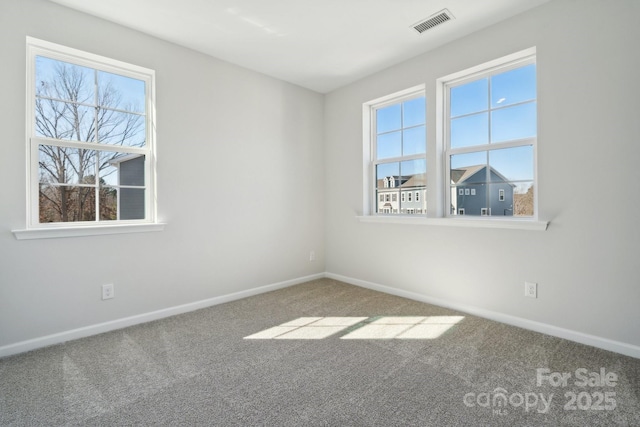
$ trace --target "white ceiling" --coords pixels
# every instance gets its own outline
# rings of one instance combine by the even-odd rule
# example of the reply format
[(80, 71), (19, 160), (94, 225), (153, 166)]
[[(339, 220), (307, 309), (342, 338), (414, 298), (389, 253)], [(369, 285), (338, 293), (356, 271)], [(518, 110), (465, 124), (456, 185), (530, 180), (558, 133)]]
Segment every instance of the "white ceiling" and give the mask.
[[(326, 93), (356, 80), (544, 3), (549, 0), (50, 0), (56, 3), (94, 15), (230, 62), (319, 92)], [(419, 35), (412, 29), (412, 25), (444, 9), (448, 9), (456, 18)]]

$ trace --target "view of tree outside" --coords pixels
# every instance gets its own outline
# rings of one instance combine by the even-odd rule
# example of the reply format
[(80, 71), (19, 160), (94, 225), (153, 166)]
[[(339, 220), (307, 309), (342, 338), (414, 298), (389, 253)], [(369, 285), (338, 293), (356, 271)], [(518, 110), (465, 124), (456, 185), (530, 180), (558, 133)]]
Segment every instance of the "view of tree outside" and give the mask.
[(109, 220), (116, 220), (118, 216), (118, 169), (112, 166), (113, 161), (129, 153), (118, 151), (117, 147), (144, 147), (146, 137), (145, 100), (145, 83), (139, 80), (41, 56), (36, 56), (35, 101), (35, 136), (43, 139), (39, 145), (39, 219), (40, 223)]

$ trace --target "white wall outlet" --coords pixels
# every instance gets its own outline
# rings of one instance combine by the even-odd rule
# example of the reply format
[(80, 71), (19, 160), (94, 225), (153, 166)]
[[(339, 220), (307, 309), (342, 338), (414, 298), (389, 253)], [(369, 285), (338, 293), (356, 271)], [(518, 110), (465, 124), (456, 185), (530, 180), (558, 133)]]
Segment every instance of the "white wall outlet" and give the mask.
[(106, 285), (102, 285), (102, 300), (104, 300), (114, 298), (114, 285), (112, 284), (104, 284)]
[(537, 298), (537, 283), (533, 282), (525, 282), (525, 297)]
[(316, 259), (315, 251), (311, 250), (313, 251), (310, 251), (309, 256), (309, 261), (312, 262), (310, 261), (315, 261)]

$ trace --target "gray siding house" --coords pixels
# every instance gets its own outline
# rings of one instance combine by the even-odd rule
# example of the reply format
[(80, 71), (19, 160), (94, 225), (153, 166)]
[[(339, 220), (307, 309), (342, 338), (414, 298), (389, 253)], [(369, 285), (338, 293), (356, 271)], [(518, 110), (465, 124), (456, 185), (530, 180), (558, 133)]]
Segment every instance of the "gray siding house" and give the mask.
[[(145, 172), (145, 156), (136, 154), (124, 156), (113, 160), (110, 163), (118, 169), (118, 185), (127, 187), (118, 189), (118, 219), (122, 220), (145, 219), (145, 184), (144, 180)], [(127, 188), (129, 186), (135, 186), (141, 188)]]
[(501, 216), (513, 216), (514, 185), (508, 182), (507, 178), (494, 169), (485, 165), (478, 165), (465, 168), (451, 169), (451, 214), (456, 215)]

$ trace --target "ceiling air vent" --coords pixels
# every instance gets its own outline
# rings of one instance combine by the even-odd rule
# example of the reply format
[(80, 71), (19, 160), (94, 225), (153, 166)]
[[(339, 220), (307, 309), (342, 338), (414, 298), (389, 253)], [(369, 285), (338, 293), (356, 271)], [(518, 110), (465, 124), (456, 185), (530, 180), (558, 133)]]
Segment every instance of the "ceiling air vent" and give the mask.
[(442, 11), (438, 12), (430, 17), (415, 24), (411, 26), (417, 33), (421, 34), (426, 31), (434, 27), (444, 23), (455, 18), (448, 9), (443, 9)]

